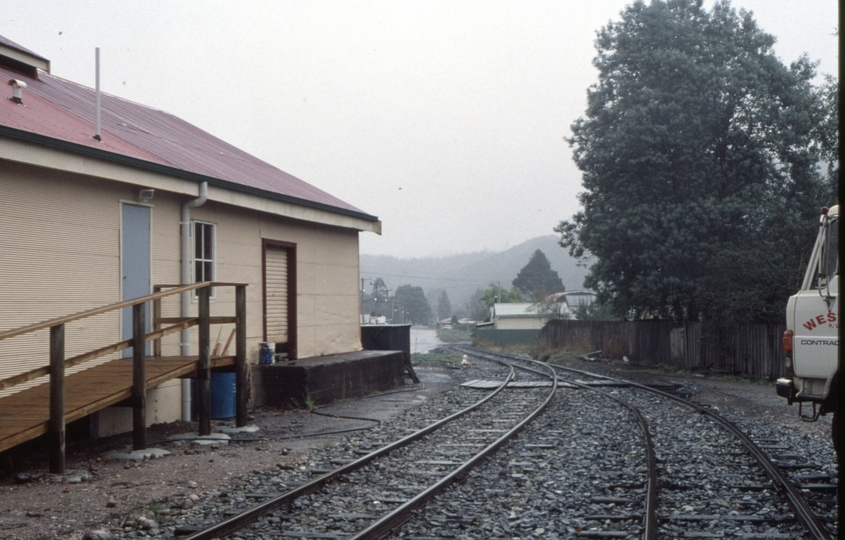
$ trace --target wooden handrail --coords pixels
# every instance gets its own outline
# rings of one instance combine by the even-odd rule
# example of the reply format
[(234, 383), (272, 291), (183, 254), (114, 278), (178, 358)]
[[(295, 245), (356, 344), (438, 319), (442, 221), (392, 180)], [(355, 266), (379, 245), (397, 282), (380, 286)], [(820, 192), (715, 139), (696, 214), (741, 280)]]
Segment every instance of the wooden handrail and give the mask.
[[(156, 340), (156, 354), (160, 354), (160, 338), (198, 325), (199, 329), (199, 353), (196, 365), (198, 392), (200, 436), (210, 434), (210, 389), (211, 361), (210, 324), (234, 323), (237, 336), (234, 362), (236, 373), (236, 426), (243, 427), (247, 422), (246, 303), (246, 283), (203, 282), (189, 285), (155, 285), (153, 294), (131, 300), (123, 301), (3, 332), (0, 332), (0, 341), (49, 328), (50, 332), (50, 365), (36, 368), (0, 381), (0, 390), (49, 374), (49, 419), (47, 432), (50, 450), (50, 472), (58, 474), (64, 473), (65, 464), (65, 372), (67, 368), (105, 355), (132, 348), (132, 368), (133, 446), (137, 451), (146, 447), (146, 342)], [(132, 306), (132, 339), (124, 340), (80, 354), (69, 359), (65, 359), (65, 325), (71, 322)], [(161, 317), (161, 299), (189, 292), (198, 289), (198, 317)], [(211, 287), (234, 287), (236, 316), (210, 317)], [(146, 333), (146, 305), (153, 302), (154, 331)], [(163, 324), (170, 324), (165, 328), (159, 328)]]
[(84, 311), (78, 313), (24, 326), (16, 329), (0, 332), (0, 341), (13, 337), (67, 323), (93, 316), (135, 305), (202, 288), (209, 287), (241, 286), (247, 284), (241, 283), (215, 282), (202, 282), (189, 285), (158, 285), (159, 288), (167, 288), (174, 287), (174, 289), (149, 295), (135, 299), (118, 302)]
[[(129, 339), (72, 357), (65, 360), (64, 365), (66, 369), (104, 355), (124, 350), (132, 347), (133, 340)], [(49, 368), (45, 366), (38, 368), (4, 379), (0, 380), (0, 391), (49, 374)], [(166, 336), (197, 325), (197, 318), (190, 318), (172, 326), (146, 334), (145, 340), (148, 341)], [(225, 319), (228, 323), (230, 318), (234, 322), (235, 317), (221, 317), (212, 319)]]
[[(74, 314), (37, 323), (0, 333), (1, 340), (61, 325), (84, 318), (152, 301), (202, 288), (221, 286), (242, 286), (246, 284), (222, 282), (203, 282), (184, 286), (178, 285), (156, 285), (155, 290), (166, 288), (172, 289), (165, 292), (159, 292), (132, 300), (118, 302)], [(157, 330), (145, 335), (145, 341), (155, 340), (181, 330), (197, 326), (197, 317), (175, 318), (160, 318), (154, 322), (174, 325), (164, 329)], [(64, 365), (66, 369), (95, 358), (130, 348), (134, 340), (128, 339), (65, 360)], [(0, 380), (0, 391), (49, 374), (49, 366), (43, 366)], [(210, 324), (237, 323), (237, 317), (210, 317)]]

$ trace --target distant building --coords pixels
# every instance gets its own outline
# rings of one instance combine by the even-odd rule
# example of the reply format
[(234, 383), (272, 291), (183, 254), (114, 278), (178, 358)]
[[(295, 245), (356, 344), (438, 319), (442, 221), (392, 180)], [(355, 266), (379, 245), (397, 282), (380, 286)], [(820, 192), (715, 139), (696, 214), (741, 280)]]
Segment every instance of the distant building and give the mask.
[(546, 323), (549, 317), (547, 314), (541, 312), (536, 304), (530, 303), (494, 303), (490, 310), (490, 315), (494, 330), (541, 330)]
[(544, 299), (544, 303), (551, 303), (566, 304), (566, 309), (562, 308), (556, 311), (569, 314), (569, 318), (576, 318), (574, 308), (584, 305), (590, 306), (595, 302), (596, 296), (592, 291), (570, 291), (555, 293), (548, 296)]

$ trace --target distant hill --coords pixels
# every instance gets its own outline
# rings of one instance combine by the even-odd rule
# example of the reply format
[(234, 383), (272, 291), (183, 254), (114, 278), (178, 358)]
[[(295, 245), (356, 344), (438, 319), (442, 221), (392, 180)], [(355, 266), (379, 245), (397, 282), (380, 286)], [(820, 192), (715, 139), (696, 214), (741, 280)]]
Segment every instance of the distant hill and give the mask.
[(383, 279), (391, 291), (404, 284), (422, 287), (429, 297), (433, 291), (446, 290), (453, 308), (464, 305), (478, 288), (484, 289), (491, 283), (500, 282), (502, 287), (510, 289), (518, 273), (528, 262), (535, 250), (540, 249), (547, 257), (552, 267), (559, 275), (567, 290), (580, 290), (588, 269), (576, 265), (576, 260), (569, 256), (568, 251), (558, 245), (558, 236), (549, 235), (535, 238), (504, 251), (496, 253), (488, 251), (439, 257), (403, 259), (381, 255), (360, 255), (361, 277), (366, 279), (365, 288), (370, 291), (369, 282), (378, 277)]

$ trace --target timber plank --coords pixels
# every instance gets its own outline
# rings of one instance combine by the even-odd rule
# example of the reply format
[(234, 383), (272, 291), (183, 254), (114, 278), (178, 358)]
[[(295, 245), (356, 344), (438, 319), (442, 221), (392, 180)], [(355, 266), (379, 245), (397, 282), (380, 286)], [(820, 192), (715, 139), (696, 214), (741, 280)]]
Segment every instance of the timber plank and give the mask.
[[(131, 397), (132, 377), (132, 363), (129, 358), (111, 361), (65, 377), (65, 422), (71, 422)], [(0, 398), (0, 452), (46, 433), (49, 420), (49, 382)], [(172, 379), (196, 377), (198, 356), (176, 356), (172, 357), (147, 357), (146, 362), (146, 387), (152, 388)], [(211, 358), (211, 368), (234, 366), (235, 356), (220, 356)]]

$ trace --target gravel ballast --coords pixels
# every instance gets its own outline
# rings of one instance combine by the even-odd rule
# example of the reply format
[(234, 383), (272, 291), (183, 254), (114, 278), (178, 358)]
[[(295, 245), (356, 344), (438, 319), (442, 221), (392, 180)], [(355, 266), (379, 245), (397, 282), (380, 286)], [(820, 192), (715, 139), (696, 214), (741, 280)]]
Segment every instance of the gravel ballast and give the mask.
[[(226, 502), (227, 510), (255, 501), (262, 490), (278, 490), (279, 484), (310, 476), (310, 469), (321, 467), (333, 448), (350, 452), (390, 436), (370, 438), (400, 419), (407, 421), (423, 405), (449, 398), (449, 393), (470, 371), (444, 366), (420, 366), (416, 368), (426, 388), (339, 404), (323, 411), (356, 419), (320, 416), (303, 411), (255, 410), (253, 421), (261, 431), (248, 435), (253, 441), (200, 447), (188, 440), (161, 444), (173, 455), (134, 462), (106, 460), (105, 452), (127, 450), (128, 437), (113, 438), (94, 446), (71, 447), (67, 469), (74, 471), (59, 478), (46, 474), (46, 461), (34, 456), (16, 475), (6, 475), (0, 485), (0, 539), (79, 538), (96, 529), (130, 538), (164, 535), (166, 523), (178, 523), (204, 505)], [(714, 407), (762, 440), (781, 440), (792, 454), (812, 457), (822, 469), (835, 475), (835, 458), (829, 440), (829, 418), (810, 425), (797, 419), (797, 407), (789, 407), (775, 395), (774, 386), (728, 380), (660, 376), (664, 380), (685, 385), (699, 402)], [(555, 528), (591, 526), (560, 514), (558, 522), (547, 518), (572, 510), (557, 491), (580, 493), (585, 502), (599, 496), (580, 484), (578, 471), (568, 471), (570, 485), (546, 486), (539, 508), (524, 501), (502, 521), (478, 523), (480, 538), (515, 532), (551, 538)], [(513, 492), (531, 481), (522, 457), (503, 454), (494, 458), (507, 483), (480, 488), (466, 486), (465, 500), (482, 500), (485, 492), (500, 498), (502, 492)], [(586, 370), (617, 369), (634, 378), (652, 379), (654, 375), (621, 364), (574, 362)], [(635, 474), (639, 465), (633, 456), (622, 452), (608, 456), (621, 464), (608, 466), (608, 474)], [(191, 426), (175, 425), (154, 427), (148, 440), (170, 440), (176, 431), (185, 431)], [(473, 527), (469, 510), (442, 513), (442, 522)], [(582, 513), (597, 512), (637, 513), (635, 508), (598, 503), (590, 510), (588, 502)], [(303, 438), (295, 436), (373, 426), (378, 429)], [(439, 519), (433, 519), (434, 525), (421, 526), (420, 533), (433, 533)], [(636, 531), (636, 518), (620, 525)], [(548, 468), (563, 467), (548, 459)], [(601, 433), (586, 436), (607, 436)]]

